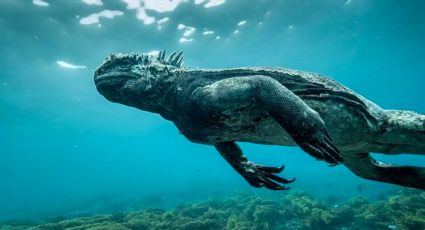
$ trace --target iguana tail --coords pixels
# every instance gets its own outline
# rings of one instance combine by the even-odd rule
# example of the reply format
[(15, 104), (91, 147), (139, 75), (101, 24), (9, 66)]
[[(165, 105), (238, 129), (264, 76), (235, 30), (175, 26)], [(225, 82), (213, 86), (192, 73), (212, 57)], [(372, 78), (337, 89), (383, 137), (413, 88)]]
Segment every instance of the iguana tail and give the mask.
[(401, 153), (425, 154), (425, 115), (419, 114), (415, 112), (411, 111), (390, 110), (386, 110), (387, 118), (381, 134), (377, 139), (376, 142), (380, 144), (382, 148), (380, 152), (392, 154)]

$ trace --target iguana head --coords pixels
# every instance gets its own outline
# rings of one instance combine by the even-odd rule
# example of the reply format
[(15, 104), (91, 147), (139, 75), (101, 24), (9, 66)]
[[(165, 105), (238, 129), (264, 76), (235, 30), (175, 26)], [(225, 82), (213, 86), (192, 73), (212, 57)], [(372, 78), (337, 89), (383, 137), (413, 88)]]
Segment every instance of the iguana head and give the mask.
[(98, 92), (110, 101), (127, 105), (154, 112), (156, 112), (158, 106), (161, 106), (161, 99), (164, 95), (164, 91), (170, 84), (170, 76), (172, 71), (181, 68), (183, 61), (183, 57), (182, 52), (176, 53), (172, 53), (166, 60), (164, 51), (157, 54), (148, 53), (140, 54), (111, 54), (97, 69), (94, 74), (94, 81)]

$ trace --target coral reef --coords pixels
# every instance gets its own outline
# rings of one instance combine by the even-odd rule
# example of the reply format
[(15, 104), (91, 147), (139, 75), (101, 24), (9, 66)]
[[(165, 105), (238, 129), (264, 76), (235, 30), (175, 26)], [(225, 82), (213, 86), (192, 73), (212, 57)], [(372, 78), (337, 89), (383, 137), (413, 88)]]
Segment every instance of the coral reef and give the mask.
[(62, 229), (78, 230), (83, 229), (110, 229), (119, 230), (123, 229), (148, 230), (170, 229), (185, 230), (193, 230), (200, 229), (205, 230), (228, 229), (242, 230), (287, 229), (351, 229), (355, 230), (366, 229), (395, 229), (399, 230), (418, 229), (425, 229), (425, 193), (417, 190), (404, 189), (381, 200), (371, 201), (361, 197), (354, 197), (345, 202), (336, 204), (318, 200), (307, 194), (295, 191), (272, 196), (238, 193), (232, 196), (220, 199), (211, 199), (204, 202), (179, 206), (171, 210), (153, 209), (146, 209), (138, 211), (111, 215), (97, 215), (75, 218), (60, 218), (42, 223), (28, 222), (7, 222), (0, 224), (0, 229), (31, 229), (35, 230)]

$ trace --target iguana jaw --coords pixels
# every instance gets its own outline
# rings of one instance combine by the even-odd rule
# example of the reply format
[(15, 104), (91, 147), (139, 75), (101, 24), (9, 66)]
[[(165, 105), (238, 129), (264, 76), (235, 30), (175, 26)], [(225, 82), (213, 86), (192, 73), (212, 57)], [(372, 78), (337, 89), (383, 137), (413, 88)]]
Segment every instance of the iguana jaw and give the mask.
[(129, 87), (127, 86), (132, 85), (141, 77), (134, 74), (123, 72), (110, 72), (102, 74), (97, 74), (97, 71), (94, 76), (94, 81), (97, 89), (100, 94), (104, 96), (107, 100), (118, 103), (124, 103), (129, 96), (136, 96), (130, 91), (135, 91), (135, 87)]
[(111, 72), (113, 73), (109, 73), (98, 75), (95, 74), (94, 79), (95, 84), (97, 87), (101, 86), (105, 84), (111, 84), (110, 81), (119, 81), (124, 82), (131, 79), (136, 79), (140, 77), (135, 74), (128, 73), (124, 72)]

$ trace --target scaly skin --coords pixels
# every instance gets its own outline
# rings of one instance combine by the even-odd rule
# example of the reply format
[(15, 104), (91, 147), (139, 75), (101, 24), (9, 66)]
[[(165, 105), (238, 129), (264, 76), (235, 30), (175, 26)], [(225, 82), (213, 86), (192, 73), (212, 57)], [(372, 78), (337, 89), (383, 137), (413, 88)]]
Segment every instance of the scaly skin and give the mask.
[(215, 70), (182, 68), (183, 58), (182, 53), (173, 53), (167, 60), (163, 51), (156, 55), (146, 54), (110, 55), (95, 72), (94, 79), (98, 91), (108, 100), (159, 114), (164, 118), (174, 123), (182, 134), (192, 142), (213, 145), (232, 167), (246, 179), (252, 186), (278, 190), (288, 189), (284, 185), (293, 181), (275, 175), (282, 171), (283, 167), (272, 167), (259, 165), (249, 161), (235, 142), (247, 142), (288, 146), (297, 145), (316, 159), (323, 160), (331, 165), (342, 163), (356, 174), (364, 178), (416, 188), (425, 189), (425, 169), (419, 167), (401, 166), (385, 164), (371, 158), (369, 152), (378, 152), (386, 154), (405, 153), (425, 154), (425, 116), (409, 111), (392, 111), (383, 109), (347, 88), (328, 78), (312, 73), (279, 68), (240, 68)]

